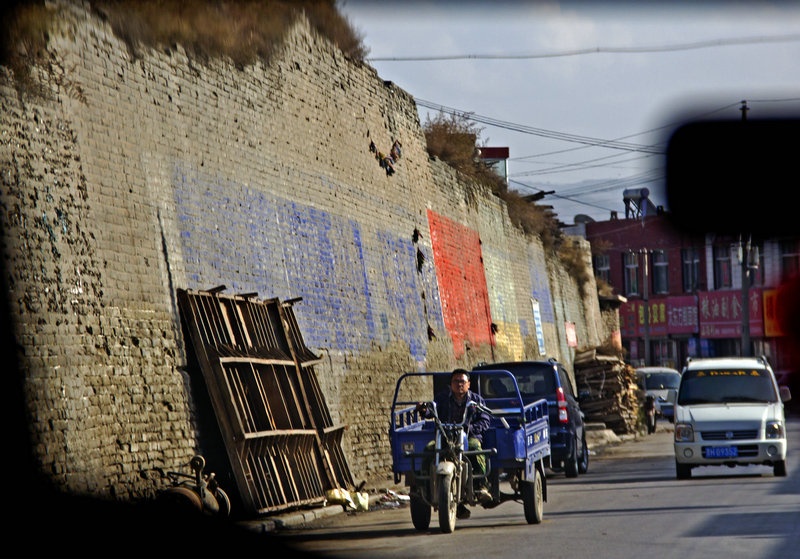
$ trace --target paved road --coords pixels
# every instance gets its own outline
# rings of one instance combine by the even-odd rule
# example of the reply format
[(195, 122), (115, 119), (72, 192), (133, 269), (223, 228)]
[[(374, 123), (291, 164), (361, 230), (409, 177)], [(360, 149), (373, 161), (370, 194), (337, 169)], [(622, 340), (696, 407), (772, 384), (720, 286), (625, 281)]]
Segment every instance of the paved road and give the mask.
[[(600, 424), (591, 425), (587, 433), (590, 452), (590, 462), (598, 457), (651, 456), (655, 455), (672, 454), (672, 425), (665, 421), (659, 421), (656, 433), (649, 435), (633, 435), (617, 436), (614, 432)], [(347, 512), (339, 505), (329, 505), (329, 506), (289, 512), (241, 522), (241, 526), (250, 531), (258, 533), (264, 533), (305, 528)], [(371, 510), (405, 506), (405, 501), (399, 500), (391, 494), (383, 493), (374, 489), (369, 498)], [(385, 488), (401, 495), (407, 492), (407, 487), (400, 485)]]
[(454, 535), (441, 534), (434, 517), (430, 530), (418, 532), (412, 528), (407, 505), (394, 508), (379, 503), (368, 512), (342, 515), (321, 519), (305, 528), (278, 532), (285, 541), (319, 557), (406, 559), (431, 556), (431, 545), (436, 545), (436, 556), (443, 559), (471, 556), (506, 558), (539, 555), (550, 557), (637, 559), (647, 555), (662, 557), (791, 557), (800, 544), (800, 505), (799, 452), (793, 443), (800, 434), (800, 422), (795, 421), (790, 430), (790, 472), (787, 478), (776, 478), (769, 467), (697, 469), (690, 480), (675, 480), (671, 424), (663, 424), (657, 433), (610, 445), (592, 457), (588, 474), (570, 480), (559, 474), (547, 477), (551, 497), (545, 505), (545, 522), (531, 526), (525, 522), (521, 504), (510, 502), (493, 509), (473, 508), (472, 518), (458, 522)]

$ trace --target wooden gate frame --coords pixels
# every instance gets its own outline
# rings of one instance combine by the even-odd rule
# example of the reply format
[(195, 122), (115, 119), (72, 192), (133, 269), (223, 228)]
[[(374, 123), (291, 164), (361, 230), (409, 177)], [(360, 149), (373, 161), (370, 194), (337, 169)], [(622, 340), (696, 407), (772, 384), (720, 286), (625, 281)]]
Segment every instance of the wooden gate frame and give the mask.
[(313, 368), (321, 359), (306, 347), (293, 312), (293, 304), (302, 299), (298, 298), (281, 302), (277, 299), (257, 300), (255, 294), (222, 295), (225, 285), (204, 291), (178, 290), (178, 304), (202, 371), (238, 488), (243, 507), (251, 514), (264, 514), (306, 505), (323, 504), (328, 489), (353, 487), (353, 479), (341, 446), (345, 425), (334, 425)]

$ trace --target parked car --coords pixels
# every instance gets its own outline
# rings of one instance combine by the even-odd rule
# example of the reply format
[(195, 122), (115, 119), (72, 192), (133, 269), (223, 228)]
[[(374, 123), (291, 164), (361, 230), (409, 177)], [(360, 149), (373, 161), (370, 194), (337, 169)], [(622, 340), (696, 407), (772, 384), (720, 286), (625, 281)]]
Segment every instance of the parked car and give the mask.
[(674, 413), (674, 404), (681, 375), (680, 371), (674, 368), (658, 366), (647, 366), (636, 369), (640, 387), (645, 392), (645, 396), (652, 395), (655, 400), (655, 404), (656, 416), (666, 419), (673, 423)]
[[(550, 469), (555, 472), (564, 472), (567, 477), (575, 477), (588, 471), (589, 456), (583, 414), (567, 371), (563, 364), (552, 358), (548, 360), (531, 361), (502, 362), (489, 364), (482, 363), (472, 369), (478, 373), (482, 370), (505, 370), (511, 372), (516, 379), (524, 405), (540, 399), (546, 399), (548, 403), (551, 448)], [(478, 385), (480, 392), (484, 397), (498, 398), (511, 393), (512, 388), (496, 381), (514, 382), (510, 378), (506, 379), (483, 377), (479, 375)]]
[(683, 370), (675, 407), (674, 449), (677, 479), (691, 478), (691, 470), (698, 466), (723, 466), (763, 465), (772, 466), (775, 476), (786, 476), (787, 435), (783, 403), (791, 399), (790, 389), (785, 386), (779, 387), (771, 367), (765, 357), (730, 357), (724, 358), (689, 359)]

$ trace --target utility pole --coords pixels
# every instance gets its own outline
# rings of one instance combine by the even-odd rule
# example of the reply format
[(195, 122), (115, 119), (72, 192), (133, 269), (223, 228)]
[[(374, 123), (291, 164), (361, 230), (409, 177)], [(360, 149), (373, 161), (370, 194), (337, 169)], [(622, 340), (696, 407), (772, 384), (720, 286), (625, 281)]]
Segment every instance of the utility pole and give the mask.
[(651, 365), (650, 356), (650, 319), (649, 296), (649, 284), (648, 251), (645, 247), (641, 252), (643, 256), (643, 291), (644, 313), (644, 344), (645, 366)]
[[(749, 303), (750, 275), (751, 241), (749, 236), (745, 246), (742, 245), (742, 239), (740, 238), (738, 253), (741, 266), (741, 297), (742, 317), (741, 348), (742, 356), (751, 356), (750, 344), (750, 310)], [(748, 109), (746, 100), (742, 100), (740, 110), (742, 114), (742, 123), (746, 122), (746, 117)]]
[(750, 274), (751, 242), (749, 238), (743, 248), (741, 239), (739, 245), (738, 254), (741, 265), (741, 279), (742, 285), (741, 289), (742, 307), (742, 321), (741, 348), (742, 356), (751, 356), (750, 345), (750, 319), (749, 292), (751, 280)]

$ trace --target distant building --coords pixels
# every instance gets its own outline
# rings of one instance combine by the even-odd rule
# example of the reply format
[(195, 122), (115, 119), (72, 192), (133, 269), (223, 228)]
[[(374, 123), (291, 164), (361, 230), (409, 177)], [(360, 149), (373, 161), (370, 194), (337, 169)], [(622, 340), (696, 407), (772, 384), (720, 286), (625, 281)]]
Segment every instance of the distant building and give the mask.
[(800, 238), (741, 238), (737, 236), (688, 233), (677, 229), (665, 213), (650, 202), (645, 188), (635, 192), (625, 191), (626, 218), (619, 220), (614, 212), (608, 221), (582, 220), (565, 232), (584, 236), (592, 247), (594, 273), (600, 285), (606, 284), (627, 300), (620, 307), (621, 339), (630, 363), (636, 365), (662, 365), (680, 368), (687, 356), (767, 355), (776, 369), (788, 367), (794, 351), (777, 320), (776, 311), (779, 305), (779, 285), (800, 272)]
[(479, 147), (479, 155), (481, 159), (486, 165), (497, 173), (504, 181), (507, 189), (509, 172), (508, 169), (509, 147)]

